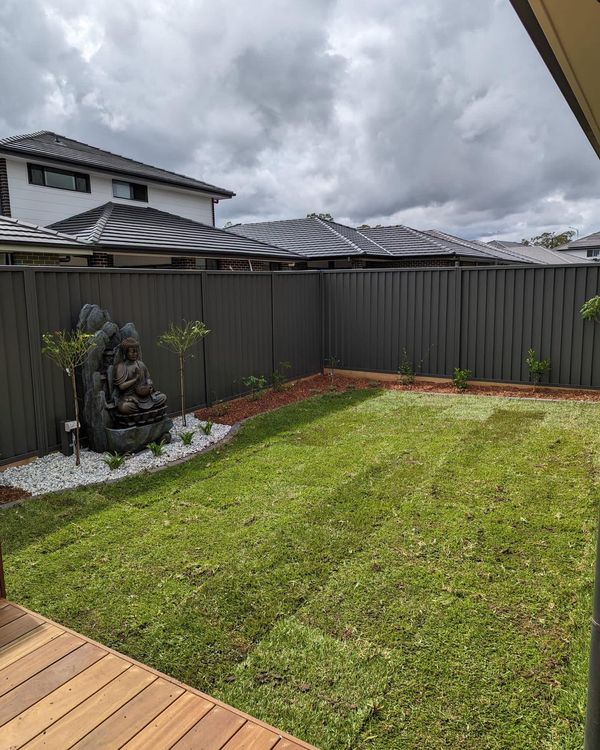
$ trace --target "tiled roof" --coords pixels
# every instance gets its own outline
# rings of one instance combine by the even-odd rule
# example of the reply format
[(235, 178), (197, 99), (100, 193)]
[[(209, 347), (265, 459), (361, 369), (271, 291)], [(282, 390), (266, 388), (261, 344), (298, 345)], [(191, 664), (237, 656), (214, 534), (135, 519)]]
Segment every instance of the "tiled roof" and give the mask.
[(139, 162), (49, 131), (41, 131), (33, 133), (8, 137), (0, 140), (0, 152), (11, 153), (72, 164), (81, 167), (93, 168), (117, 174), (138, 177), (185, 188), (209, 193), (225, 198), (233, 197), (233, 192), (190, 177)]
[(437, 230), (426, 230), (428, 234), (449, 248), (460, 254), (467, 254), (470, 250), (474, 257), (481, 257), (490, 258), (501, 262), (518, 263), (532, 263), (530, 259), (516, 251), (495, 247), (491, 247), (489, 244), (475, 240), (468, 240)]
[(506, 254), (514, 254), (521, 258), (525, 258), (527, 262), (546, 265), (551, 265), (586, 262), (585, 258), (575, 256), (569, 253), (564, 253), (554, 249), (549, 249), (541, 246), (529, 245), (524, 245), (519, 243), (495, 240), (485, 244), (489, 246), (502, 251)]
[(153, 251), (167, 254), (219, 256), (223, 254), (240, 257), (261, 257), (293, 261), (298, 257), (267, 244), (235, 235), (223, 230), (149, 207), (124, 205), (109, 202), (95, 208), (52, 224), (51, 228), (76, 237), (81, 240), (108, 248), (122, 248)]
[(0, 215), (0, 244), (14, 244), (42, 246), (46, 248), (68, 249), (73, 252), (77, 251), (87, 254), (92, 253), (85, 243), (77, 241), (74, 237), (51, 229), (42, 227), (13, 218)]
[(600, 232), (596, 232), (571, 242), (562, 249), (578, 249), (595, 248), (600, 247)]
[(518, 258), (492, 249), (483, 243), (468, 241), (435, 231), (425, 232), (401, 225), (356, 229), (336, 222), (314, 217), (234, 225), (227, 231), (260, 240), (298, 253), (312, 259), (362, 255), (381, 258), (420, 257), (428, 256), (471, 257), (488, 261), (519, 262)]
[(230, 227), (227, 231), (234, 234), (266, 242), (309, 258), (325, 258), (351, 256), (368, 254), (382, 256), (389, 255), (385, 250), (361, 235), (353, 228), (316, 217), (309, 217), (302, 219), (293, 219), (241, 224)]

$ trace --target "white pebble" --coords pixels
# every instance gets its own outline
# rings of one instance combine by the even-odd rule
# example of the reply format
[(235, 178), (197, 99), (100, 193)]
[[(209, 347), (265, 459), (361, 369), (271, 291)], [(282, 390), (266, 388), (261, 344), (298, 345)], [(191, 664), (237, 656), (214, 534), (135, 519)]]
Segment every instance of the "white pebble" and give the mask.
[[(187, 426), (183, 427), (181, 417), (173, 418), (174, 425), (171, 430), (172, 442), (164, 446), (164, 454), (155, 457), (149, 449), (128, 457), (119, 469), (111, 470), (103, 459), (106, 454), (98, 453), (87, 450), (81, 450), (81, 464), (78, 468), (75, 464), (75, 456), (65, 456), (61, 453), (57, 452), (38, 458), (27, 464), (8, 468), (0, 473), (0, 485), (15, 486), (30, 492), (33, 496), (126, 477), (163, 466), (188, 456), (201, 452), (211, 445), (223, 440), (232, 429), (230, 425), (214, 424), (208, 437), (202, 431), (199, 426), (204, 423), (192, 414), (186, 415)], [(188, 447), (182, 443), (179, 432), (194, 431), (192, 442)]]

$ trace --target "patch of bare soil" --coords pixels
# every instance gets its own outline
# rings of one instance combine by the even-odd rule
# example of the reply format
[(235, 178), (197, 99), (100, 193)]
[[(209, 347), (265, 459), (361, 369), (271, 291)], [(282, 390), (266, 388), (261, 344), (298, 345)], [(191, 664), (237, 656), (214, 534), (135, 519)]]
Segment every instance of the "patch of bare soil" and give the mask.
[(29, 497), (31, 497), (32, 494), (20, 488), (7, 485), (0, 485), (0, 505), (9, 503)]
[[(195, 415), (198, 419), (216, 421), (231, 425), (257, 414), (270, 411), (279, 407), (305, 399), (315, 395), (333, 391), (340, 391), (377, 387), (388, 390), (395, 390), (411, 392), (454, 394), (461, 393), (450, 382), (431, 382), (419, 381), (407, 386), (391, 381), (378, 381), (366, 378), (354, 378), (336, 375), (332, 382), (329, 376), (321, 374), (288, 383), (283, 391), (264, 390), (256, 399), (246, 396), (196, 411)], [(462, 393), (486, 396), (600, 402), (600, 392), (580, 390), (543, 387), (488, 386), (471, 384)]]

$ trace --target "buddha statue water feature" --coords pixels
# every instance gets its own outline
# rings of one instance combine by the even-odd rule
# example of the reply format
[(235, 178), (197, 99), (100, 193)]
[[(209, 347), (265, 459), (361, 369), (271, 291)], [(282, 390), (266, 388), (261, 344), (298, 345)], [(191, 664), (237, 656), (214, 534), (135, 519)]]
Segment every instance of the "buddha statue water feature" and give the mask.
[(138, 334), (133, 323), (127, 323), (120, 327), (113, 322), (108, 311), (94, 304), (87, 304), (82, 308), (79, 318), (78, 329), (94, 335), (95, 343), (80, 371), (84, 396), (83, 422), (90, 448), (98, 452), (115, 451), (122, 454), (134, 453), (143, 449), (151, 442), (170, 442), (173, 422), (167, 415), (167, 396), (155, 388), (147, 367), (142, 360)]
[(121, 341), (120, 348), (123, 359), (116, 364), (114, 369), (113, 382), (117, 390), (116, 403), (116, 409), (119, 414), (127, 416), (158, 409), (166, 404), (166, 396), (155, 389), (147, 367), (139, 358), (139, 344), (133, 337), (128, 337)]

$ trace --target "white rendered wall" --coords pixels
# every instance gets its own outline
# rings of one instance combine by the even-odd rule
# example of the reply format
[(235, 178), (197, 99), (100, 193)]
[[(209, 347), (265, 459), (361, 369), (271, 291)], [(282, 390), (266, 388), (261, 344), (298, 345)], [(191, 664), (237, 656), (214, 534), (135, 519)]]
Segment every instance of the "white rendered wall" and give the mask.
[[(27, 168), (27, 162), (56, 166), (38, 159), (23, 159), (6, 156), (11, 210), (12, 217), (43, 226), (89, 210), (110, 201), (117, 203), (143, 207), (147, 206), (178, 215), (209, 225), (213, 225), (212, 210), (212, 199), (197, 192), (168, 187), (132, 176), (129, 181), (145, 184), (148, 188), (148, 203), (116, 198), (112, 194), (112, 176), (65, 164), (63, 168), (83, 172), (90, 175), (91, 193), (85, 193), (29, 184)], [(115, 177), (128, 181), (128, 177)]]

